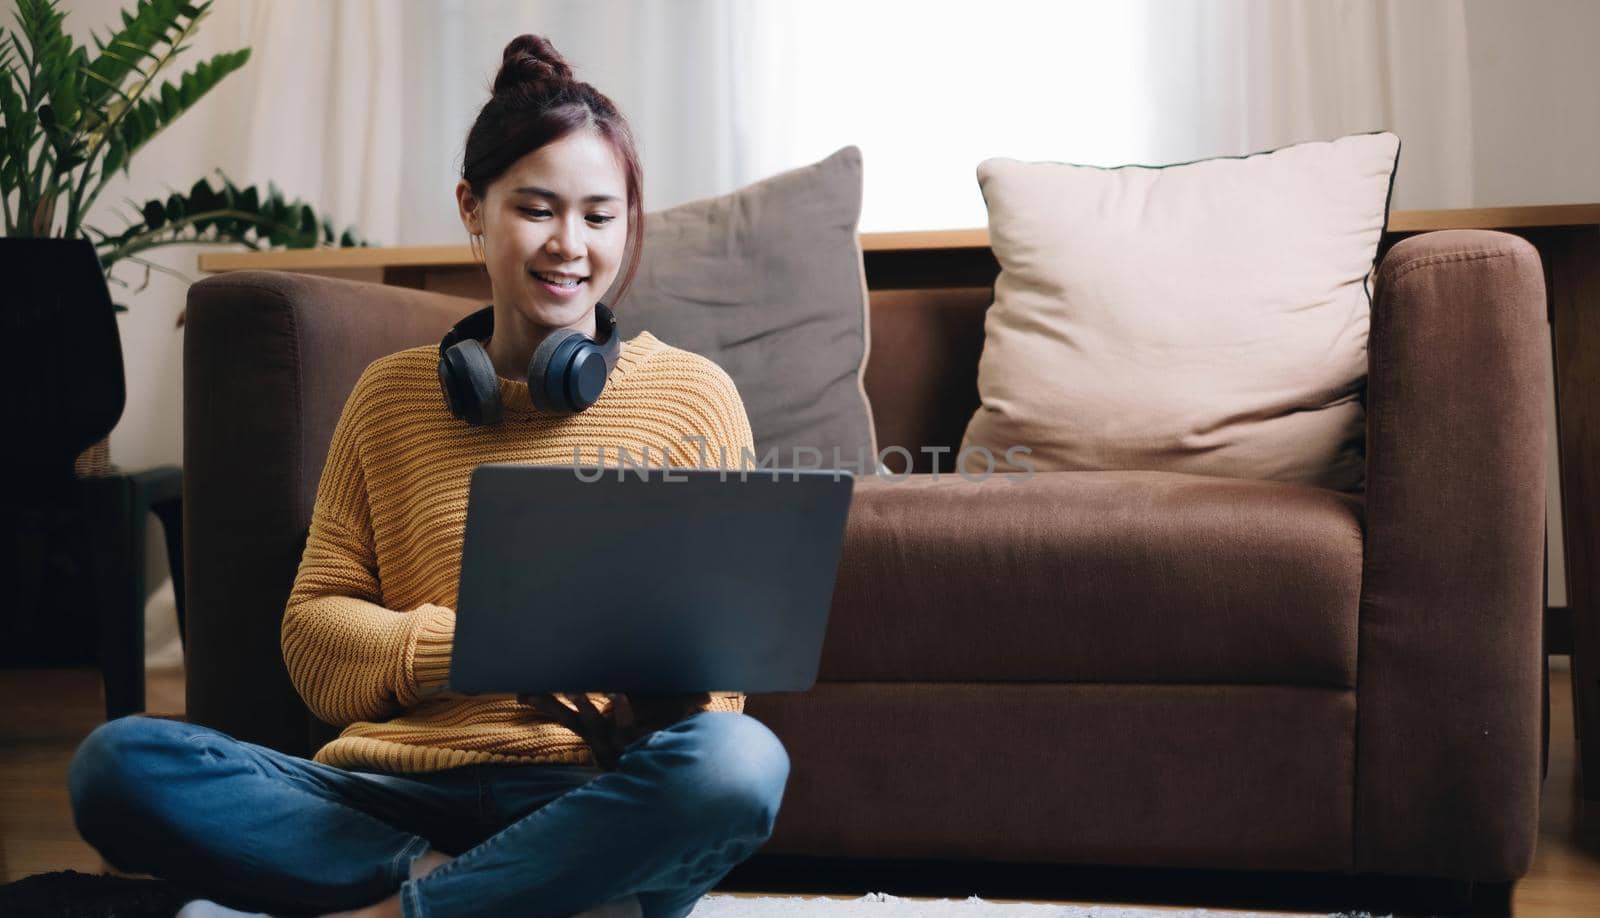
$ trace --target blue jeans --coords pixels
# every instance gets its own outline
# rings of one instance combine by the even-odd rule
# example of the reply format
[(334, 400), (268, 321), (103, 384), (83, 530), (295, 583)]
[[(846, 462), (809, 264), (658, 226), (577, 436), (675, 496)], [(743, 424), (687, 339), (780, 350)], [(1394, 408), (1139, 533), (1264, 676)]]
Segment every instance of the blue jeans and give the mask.
[[(79, 833), (118, 869), (155, 874), (237, 908), (306, 912), (359, 908), (400, 892), (405, 916), (508, 915), (566, 916), (633, 894), (647, 918), (684, 916), (726, 873), (756, 850), (770, 835), (788, 776), (789, 760), (779, 740), (762, 723), (742, 714), (703, 711), (630, 744), (614, 771), (567, 765), (478, 765), (406, 776), (339, 769), (240, 741), (208, 728), (164, 719), (129, 717), (105, 723), (84, 740), (71, 763), (68, 786)], [(409, 879), (411, 863), (431, 846), (457, 858), (421, 879)]]

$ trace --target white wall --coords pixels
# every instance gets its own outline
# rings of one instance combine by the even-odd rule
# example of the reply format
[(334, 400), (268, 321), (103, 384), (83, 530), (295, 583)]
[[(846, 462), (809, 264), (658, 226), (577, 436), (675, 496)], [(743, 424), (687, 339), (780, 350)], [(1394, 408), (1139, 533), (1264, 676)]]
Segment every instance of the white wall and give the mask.
[(1600, 3), (1592, 0), (1466, 0), (1473, 122), (1474, 172), (1473, 207), (1600, 202)]

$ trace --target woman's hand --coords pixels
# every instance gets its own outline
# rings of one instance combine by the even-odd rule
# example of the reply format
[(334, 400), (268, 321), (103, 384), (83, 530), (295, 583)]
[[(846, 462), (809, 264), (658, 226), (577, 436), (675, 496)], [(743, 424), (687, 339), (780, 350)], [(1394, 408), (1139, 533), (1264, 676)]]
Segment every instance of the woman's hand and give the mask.
[(609, 694), (610, 709), (602, 715), (583, 692), (518, 696), (520, 700), (578, 734), (589, 746), (598, 765), (605, 770), (614, 770), (623, 751), (633, 742), (657, 730), (671, 725), (703, 708), (711, 700), (708, 693), (660, 696), (630, 696), (621, 693)]

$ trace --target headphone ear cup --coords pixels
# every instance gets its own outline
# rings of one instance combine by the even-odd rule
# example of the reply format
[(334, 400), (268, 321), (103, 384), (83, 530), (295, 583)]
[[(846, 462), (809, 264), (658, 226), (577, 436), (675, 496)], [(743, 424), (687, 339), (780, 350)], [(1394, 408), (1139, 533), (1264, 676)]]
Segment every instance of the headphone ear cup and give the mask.
[(502, 413), (498, 379), (491, 360), (481, 342), (474, 338), (453, 345), (445, 351), (441, 359), (440, 372), (447, 400), (453, 414), (473, 425), (489, 425), (501, 423)]
[[(538, 408), (545, 411), (561, 413), (572, 413), (572, 407), (566, 402), (564, 373), (559, 372), (565, 361), (555, 360), (559, 351), (570, 350), (562, 347), (575, 339), (588, 340), (582, 333), (569, 329), (562, 329), (551, 333), (540, 342), (530, 360), (528, 372), (528, 380), (531, 402)], [(552, 366), (556, 367), (558, 372), (552, 374)]]

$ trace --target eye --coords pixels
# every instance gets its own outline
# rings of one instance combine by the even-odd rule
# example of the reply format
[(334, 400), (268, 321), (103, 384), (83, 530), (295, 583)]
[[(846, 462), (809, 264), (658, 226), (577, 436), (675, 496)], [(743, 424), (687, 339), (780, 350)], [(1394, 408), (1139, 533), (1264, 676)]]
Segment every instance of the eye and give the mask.
[(593, 222), (598, 226), (602, 226), (610, 222), (616, 218), (609, 215), (595, 214), (597, 215), (590, 215), (588, 219)]
[(518, 208), (523, 213), (532, 217), (546, 217), (550, 216), (550, 211), (540, 208)]

